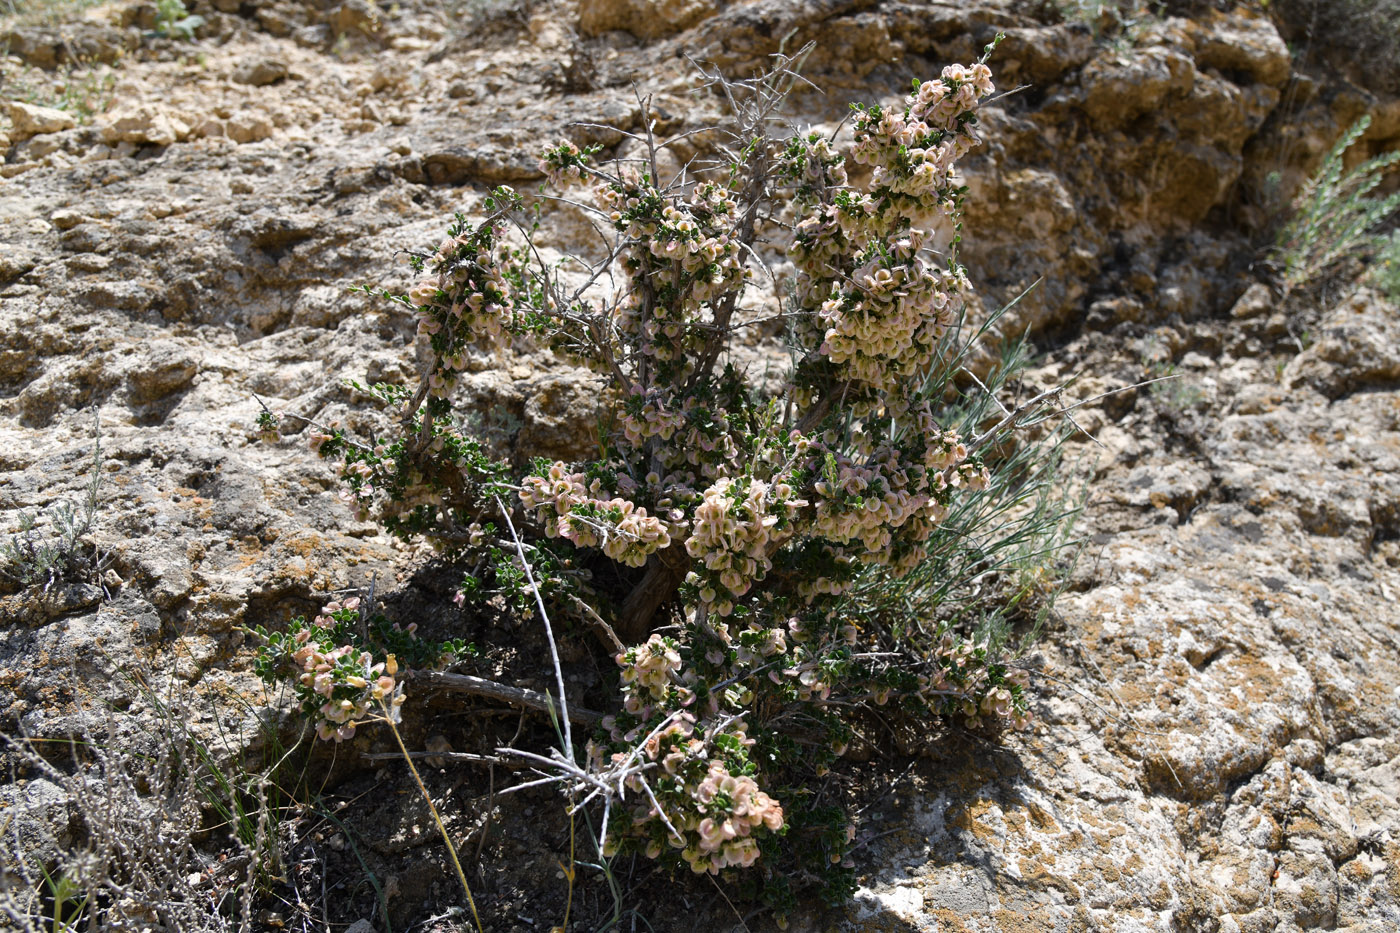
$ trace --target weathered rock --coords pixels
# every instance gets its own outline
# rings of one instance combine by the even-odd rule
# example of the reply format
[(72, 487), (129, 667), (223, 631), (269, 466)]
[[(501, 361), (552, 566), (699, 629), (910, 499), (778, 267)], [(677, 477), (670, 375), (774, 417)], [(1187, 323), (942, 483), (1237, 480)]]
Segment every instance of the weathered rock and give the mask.
[(1195, 56), (1200, 67), (1214, 69), (1228, 76), (1237, 77), (1237, 83), (1244, 84), (1253, 82), (1280, 88), (1288, 79), (1291, 69), (1291, 60), (1288, 48), (1273, 23), (1266, 17), (1248, 9), (1236, 9), (1227, 16), (1208, 21), (1193, 30)]
[(238, 83), (259, 87), (273, 84), (286, 78), (288, 74), (288, 67), (286, 63), (278, 59), (258, 57), (247, 60), (239, 64), (232, 73), (232, 79)]
[(1332, 398), (1367, 387), (1393, 387), (1400, 384), (1400, 322), (1393, 308), (1379, 294), (1363, 290), (1348, 298), (1320, 322), (1315, 342), (1289, 364), (1284, 376), (1291, 388), (1309, 387)]
[(11, 100), (9, 104), (11, 125), (10, 136), (15, 143), (38, 135), (55, 133), (76, 126), (76, 122), (72, 115), (62, 110)]
[(184, 389), (189, 385), (199, 370), (199, 358), (188, 348), (168, 342), (159, 342), (155, 345), (148, 346), (138, 366), (134, 367), (127, 378), (130, 395), (133, 401), (139, 404), (157, 400)]
[(13, 246), (0, 253), (0, 281), (8, 281), (16, 278), (28, 272), (40, 262), (40, 254), (33, 250), (25, 247)]
[(328, 10), (325, 16), (326, 23), (337, 36), (354, 32), (368, 35), (377, 31), (380, 24), (378, 9), (365, 0), (348, 0)]
[(612, 30), (628, 31), (642, 39), (654, 39), (681, 31), (716, 13), (717, 8), (713, 0), (581, 0), (579, 7), (579, 29), (584, 35), (593, 36)]
[[(22, 853), (30, 862), (24, 867), (32, 875), (41, 875), (57, 853), (72, 843), (75, 834), (69, 811), (67, 795), (61, 787), (41, 776), (20, 783), (0, 785), (0, 811), (5, 814), (6, 835), (18, 841), (15, 851)], [(18, 870), (22, 866), (6, 866), (4, 870)]]
[(188, 136), (190, 129), (187, 124), (154, 105), (143, 104), (134, 106), (119, 108), (106, 115), (102, 122), (102, 138), (108, 145), (123, 142), (167, 146)]
[(139, 34), (94, 22), (64, 23), (61, 28), (49, 26), (24, 26), (0, 31), (0, 46), (29, 65), (44, 69), (53, 69), (63, 65), (113, 64), (140, 45)]
[(225, 135), (236, 143), (246, 143), (257, 142), (268, 138), (275, 132), (272, 123), (262, 114), (241, 110), (231, 115), (221, 126), (221, 133), (210, 132), (206, 135)]

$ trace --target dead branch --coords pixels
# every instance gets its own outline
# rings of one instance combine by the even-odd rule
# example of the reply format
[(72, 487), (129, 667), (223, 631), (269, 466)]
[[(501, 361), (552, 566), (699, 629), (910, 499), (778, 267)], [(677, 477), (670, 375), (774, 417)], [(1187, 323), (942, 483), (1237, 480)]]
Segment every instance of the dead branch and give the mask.
[[(557, 711), (559, 706), (546, 694), (525, 688), (513, 687), (470, 675), (441, 672), (414, 672), (410, 677), (410, 682), (426, 688), (473, 695), (496, 700), (512, 706), (548, 713), (552, 706)], [(590, 710), (571, 707), (567, 710), (569, 719), (584, 725), (594, 725), (603, 718), (603, 714)]]

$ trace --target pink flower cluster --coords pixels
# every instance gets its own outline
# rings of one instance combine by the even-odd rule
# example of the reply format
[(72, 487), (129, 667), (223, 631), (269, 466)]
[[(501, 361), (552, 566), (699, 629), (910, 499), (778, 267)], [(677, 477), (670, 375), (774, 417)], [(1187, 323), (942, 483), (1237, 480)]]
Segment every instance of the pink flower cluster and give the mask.
[[(621, 670), (621, 682), (627, 694), (640, 700), (662, 701), (668, 697), (672, 683), (681, 669), (681, 658), (674, 644), (654, 633), (643, 645), (631, 648), (616, 658)], [(640, 707), (628, 711), (640, 712)]]
[[(727, 867), (750, 867), (760, 858), (760, 836), (784, 828), (784, 808), (748, 775), (733, 775), (727, 762), (716, 756), (716, 739), (722, 737), (732, 747), (752, 746), (741, 721), (699, 721), (686, 712), (665, 719), (663, 726), (653, 729), (635, 750), (609, 752), (594, 742), (588, 748), (591, 766), (598, 772), (640, 758), (640, 768), (631, 772), (626, 785), (642, 799), (631, 811), (629, 823), (609, 836), (603, 855), (610, 857), (620, 851), (625, 839), (634, 839), (645, 856), (657, 859), (669, 844), (695, 873), (715, 874)], [(637, 742), (637, 735), (623, 735), (611, 716), (603, 721), (615, 742)], [(661, 792), (641, 796), (654, 780)]]
[(539, 510), (544, 520), (546, 534), (552, 537), (564, 537), (580, 547), (600, 547), (609, 558), (629, 566), (642, 567), (652, 552), (670, 545), (671, 540), (668, 525), (631, 501), (618, 497), (603, 499), (607, 494), (599, 478), (588, 481), (583, 473), (568, 473), (565, 463), (555, 462), (544, 476), (525, 477), (519, 496), (525, 508)]
[(771, 556), (779, 544), (793, 533), (786, 518), (794, 511), (807, 505), (786, 482), (771, 484), (751, 477), (734, 480), (726, 477), (719, 480), (703, 492), (702, 503), (695, 509), (692, 533), (685, 543), (688, 555), (704, 564), (692, 572), (690, 582), (698, 586), (701, 603), (712, 606), (721, 617), (733, 612), (734, 601), (745, 595), (753, 584), (763, 579), (772, 565)]
[[(697, 677), (693, 671), (684, 670), (676, 641), (654, 633), (645, 644), (628, 649), (616, 658), (621, 668), (625, 712), (602, 720), (608, 744), (589, 743), (588, 754), (594, 771), (628, 767), (625, 784), (640, 800), (620, 833), (610, 835), (607, 854), (615, 854), (624, 839), (632, 839), (645, 855), (656, 859), (669, 844), (696, 873), (716, 873), (727, 866), (750, 866), (759, 856), (758, 837), (782, 829), (784, 818), (781, 805), (761, 789), (753, 777), (732, 772), (746, 761), (746, 749), (754, 744), (741, 717), (720, 715), (718, 694), (711, 694), (703, 709), (691, 709)], [(785, 644), (780, 630), (758, 640), (759, 651), (779, 652)]]
[(957, 190), (952, 181), (954, 162), (978, 142), (971, 130), (976, 104), (994, 89), (989, 69), (980, 62), (970, 68), (950, 65), (939, 80), (926, 82), (897, 109), (869, 108), (856, 114), (852, 159), (874, 167), (869, 181), (861, 192), (844, 189), (845, 173), (821, 137), (794, 140), (787, 154), (787, 175), (803, 180), (798, 195), (806, 203), (808, 216), (797, 224), (790, 253), (799, 271), (797, 298), (821, 336), (821, 352), (844, 367), (846, 376), (885, 396), (898, 395), (901, 381), (925, 369), (940, 338), (954, 318), (968, 283), (959, 268), (936, 269), (920, 257), (937, 217), (957, 211)]
[(812, 533), (840, 546), (860, 542), (864, 559), (886, 564), (895, 535), (904, 529), (904, 541), (923, 542), (948, 511), (946, 500), (951, 490), (961, 487), (984, 489), (990, 480), (985, 468), (962, 463), (969, 453), (955, 433), (926, 430), (917, 435), (923, 443), (922, 456), (910, 456), (910, 450), (883, 444), (858, 462), (845, 453), (831, 451), (824, 475), (815, 485), (816, 512)]
[[(704, 306), (738, 290), (753, 273), (730, 230), (738, 206), (724, 187), (711, 183), (697, 184), (684, 202), (662, 196), (653, 179), (640, 177), (634, 169), (623, 169), (617, 180), (597, 186), (597, 202), (609, 215), (615, 227), (633, 241), (624, 254), (624, 265), (633, 286), (615, 312), (615, 323), (622, 335), (638, 341), (643, 354), (660, 364), (672, 364), (680, 376), (688, 375), (710, 335), (701, 327)], [(655, 292), (658, 283), (665, 283), (668, 291), (664, 296)]]
[[(394, 677), (399, 667), (393, 656), (375, 665), (369, 652), (356, 652), (351, 645), (343, 645), (324, 652), (310, 642), (311, 630), (301, 630), (294, 638), (300, 646), (290, 656), (303, 669), (297, 680), (326, 701), (317, 709), (316, 735), (323, 740), (334, 738), (337, 742), (352, 738), (360, 721), (369, 715), (372, 705), (387, 704), (392, 715), (404, 701), (402, 689)], [(352, 610), (358, 607), (359, 599), (350, 599), (343, 606), (336, 602), (329, 603), (313, 623), (319, 627), (330, 627), (329, 614), (343, 608)], [(350, 688), (351, 696), (342, 688)]]
[(507, 343), (515, 317), (516, 290), (510, 279), (520, 271), (510, 247), (503, 241), (505, 229), (501, 224), (472, 232), (465, 232), (441, 242), (428, 263), (433, 272), (408, 290), (408, 301), (419, 310), (418, 333), (429, 338), (434, 351), (434, 364), (429, 374), (430, 393), (438, 397), (448, 396), (468, 362), (470, 347), (497, 351)]
[(722, 761), (711, 761), (707, 775), (692, 792), (701, 818), (690, 827), (691, 820), (683, 820), (694, 837), (690, 844), (682, 849), (681, 856), (696, 874), (707, 872), (714, 874), (726, 867), (750, 867), (759, 857), (760, 851), (755, 831), (763, 828), (774, 833), (783, 827), (784, 816), (781, 805), (760, 789), (752, 777), (731, 775)]
[[(637, 414), (627, 413), (621, 418), (620, 425), (628, 442), (634, 447), (640, 449), (650, 438), (657, 438), (663, 441), (670, 441), (677, 432), (685, 428), (686, 418), (682, 412), (668, 409), (664, 398), (654, 397), (645, 400)], [(641, 395), (641, 388), (636, 386), (634, 394)], [(682, 448), (687, 445), (676, 445)]]
[(896, 241), (892, 252), (878, 254), (853, 271), (842, 290), (822, 302), (816, 316), (825, 329), (821, 351), (835, 363), (843, 365), (849, 377), (882, 392), (891, 392), (926, 365), (939, 339), (953, 321), (964, 282), (960, 274), (932, 267), (918, 256), (923, 241), (915, 230)]
[(562, 139), (553, 149), (547, 151), (538, 163), (538, 168), (546, 177), (549, 184), (562, 190), (573, 183), (581, 181), (583, 177), (581, 162), (584, 156), (580, 149), (574, 143)]
[(1007, 721), (1014, 728), (1020, 730), (1029, 727), (1031, 712), (1018, 706), (1009, 684), (1023, 691), (1029, 687), (1029, 673), (1024, 669), (1007, 670), (1003, 677), (1003, 685), (992, 686), (986, 665), (977, 660), (988, 656), (988, 646), (985, 642), (961, 641), (946, 633), (931, 655), (932, 673), (918, 676), (918, 694), (929, 707), (959, 714), (971, 725), (977, 725), (985, 718), (995, 718)]
[(661, 484), (675, 498), (685, 497), (687, 489), (702, 479), (708, 481), (731, 472), (740, 456), (729, 413), (711, 401), (692, 395), (681, 400), (679, 406), (671, 405), (658, 393), (646, 398), (637, 411), (627, 411), (619, 418), (624, 437), (634, 450), (641, 450), (653, 438), (666, 442), (655, 449), (656, 462), (668, 472)]

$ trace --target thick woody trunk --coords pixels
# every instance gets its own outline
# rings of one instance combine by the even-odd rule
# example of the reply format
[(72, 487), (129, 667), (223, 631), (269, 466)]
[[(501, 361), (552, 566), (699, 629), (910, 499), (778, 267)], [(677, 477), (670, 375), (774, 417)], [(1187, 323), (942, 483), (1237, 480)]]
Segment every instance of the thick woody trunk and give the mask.
[(688, 560), (673, 547), (652, 556), (643, 579), (635, 586), (622, 605), (616, 629), (619, 638), (627, 647), (645, 641), (652, 629), (657, 611), (674, 597), (688, 569)]

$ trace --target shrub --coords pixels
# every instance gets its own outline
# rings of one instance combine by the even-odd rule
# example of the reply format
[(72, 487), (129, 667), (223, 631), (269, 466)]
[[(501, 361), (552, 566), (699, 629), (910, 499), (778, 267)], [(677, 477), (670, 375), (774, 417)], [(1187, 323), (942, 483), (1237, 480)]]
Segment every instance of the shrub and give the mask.
[[(100, 425), (95, 422), (93, 453), (86, 493), (81, 503), (76, 505), (65, 499), (51, 505), (41, 513), (21, 511), (18, 518), (19, 530), (0, 543), (0, 580), (21, 587), (41, 585), (45, 592), (63, 581), (95, 581), (107, 565), (107, 560), (87, 538), (94, 528), (98, 517), (102, 472)], [(39, 520), (44, 513), (49, 518), (47, 535)]]
[[(58, 799), (50, 806), (67, 814), (58, 820), (37, 818), (20, 809), (0, 818), (0, 916), (21, 933), (60, 933), (72, 930), (166, 929), (215, 932), (250, 929), (253, 900), (275, 846), (275, 817), (268, 805), (269, 774), (228, 774), (216, 764), (209, 749), (191, 736), (181, 710), (158, 706), (156, 723), (120, 734), (115, 717), (108, 717), (106, 734), (89, 730), (71, 738), (72, 770), (59, 769), (22, 738), (3, 737), (3, 748), (33, 777), (45, 781)], [(211, 809), (223, 818), (240, 817), (212, 836), (204, 812)], [(209, 850), (221, 851), (222, 859), (211, 857)]]
[[(1037, 406), (1007, 412), (993, 396), (1024, 358), (1013, 350), (980, 382), (967, 363), (989, 341), (989, 326), (969, 328), (962, 306), (970, 285), (956, 254), (964, 189), (955, 182), (955, 161), (976, 143), (977, 103), (994, 90), (985, 59), (970, 67), (951, 66), (895, 106), (854, 105), (849, 168), (833, 139), (784, 126), (778, 110), (796, 78), (787, 59), (750, 82), (706, 76), (734, 114), (718, 158), (663, 185), (650, 132), (642, 160), (599, 166), (596, 149), (562, 142), (545, 153), (540, 166), (556, 188), (584, 190), (583, 206), (613, 238), (606, 259), (548, 262), (534, 243), (538, 205), (506, 187), (495, 191), (480, 222), (459, 215), (438, 247), (413, 256), (420, 280), (396, 300), (414, 311), (431, 356), (419, 385), (357, 387), (396, 413), (397, 432), (373, 442), (317, 425), (311, 447), (338, 465), (345, 501), (396, 536), (423, 540), (465, 568), (458, 601), (501, 598), (523, 615), (574, 617), (597, 633), (617, 662), (616, 704), (578, 757), (555, 655), (562, 747), (546, 763), (571, 799), (603, 803), (602, 853), (632, 852), (738, 880), (784, 915), (801, 887), (816, 881), (833, 901), (851, 893), (853, 822), (834, 788), (816, 789), (864, 721), (890, 722), (924, 742), (931, 723), (1022, 726), (1029, 720), (1026, 672), (1012, 665), (1007, 620), (1046, 594), (1045, 568), (1064, 545), (1064, 504), (1050, 494), (1058, 435), (1018, 447), (1005, 434)], [(609, 409), (595, 458), (578, 463), (538, 460), (521, 476), (470, 435), (454, 391), (474, 356), (530, 340), (602, 375)], [(373, 715), (396, 716), (400, 656), (360, 639), (351, 618), (327, 614), (269, 643), (264, 674), (295, 677), (319, 695), (306, 703), (323, 736), (344, 737)], [(774, 323), (754, 297), (760, 269), (777, 284), (791, 370), (781, 392), (767, 393), (729, 355), (751, 329)], [(780, 282), (764, 256), (770, 235), (785, 239), (795, 274)], [(277, 437), (279, 416), (265, 411), (262, 429)]]
[(112, 67), (85, 63), (60, 65), (51, 72), (6, 57), (0, 59), (0, 84), (8, 98), (69, 112), (80, 125), (90, 123), (96, 115), (103, 113), (111, 103), (116, 80), (116, 73)]
[(176, 38), (194, 42), (196, 31), (206, 22), (202, 16), (190, 13), (182, 0), (156, 0), (156, 9), (154, 34), (163, 38)]
[(1347, 260), (1376, 252), (1387, 240), (1377, 229), (1400, 210), (1400, 191), (1381, 198), (1370, 195), (1383, 182), (1385, 173), (1400, 160), (1400, 151), (1383, 154), (1345, 171), (1344, 155), (1365, 133), (1371, 122), (1367, 114), (1338, 139), (1315, 173), (1294, 200), (1294, 214), (1280, 234), (1277, 246), (1285, 289), (1296, 289), (1322, 280)]
[(1299, 51), (1303, 62), (1333, 68), (1374, 93), (1400, 94), (1400, 0), (1271, 0), (1267, 7), (1283, 38)]

